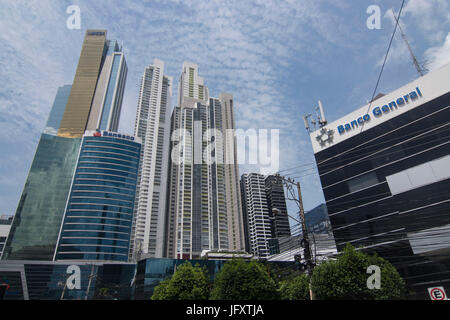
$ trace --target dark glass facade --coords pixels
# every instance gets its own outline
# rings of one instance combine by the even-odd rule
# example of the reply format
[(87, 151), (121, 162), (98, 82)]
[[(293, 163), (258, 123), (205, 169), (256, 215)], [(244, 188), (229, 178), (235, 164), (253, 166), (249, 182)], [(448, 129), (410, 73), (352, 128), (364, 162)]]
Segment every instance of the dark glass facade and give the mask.
[(129, 137), (115, 133), (103, 132), (99, 137), (97, 133), (84, 136), (74, 178), (58, 244), (55, 260), (102, 260), (127, 261), (129, 246), (134, 205), (137, 176), (140, 154), (140, 143), (134, 141), (134, 137)]
[[(134, 298), (134, 281), (136, 265), (128, 263), (89, 263), (73, 262), (75, 264), (55, 262), (42, 262), (30, 261), (30, 263), (6, 262), (0, 264), (0, 281), (8, 286), (3, 298), (7, 300), (98, 300), (106, 299), (113, 300), (128, 300)], [(76, 283), (69, 278), (74, 274), (73, 269), (74, 265), (79, 268), (79, 286), (69, 287), (67, 283)]]
[(46, 134), (42, 134), (14, 217), (8, 239), (6, 243), (2, 259), (13, 260), (52, 260), (54, 253), (62, 220), (79, 151), (81, 139), (65, 138)]
[[(436, 178), (429, 180), (423, 168), (446, 160), (450, 153), (450, 92), (423, 104), (315, 154), (330, 219), (338, 250), (342, 250), (347, 242), (356, 247), (362, 246), (366, 251), (375, 251), (392, 262), (406, 281), (413, 297), (427, 298), (427, 287), (434, 285), (443, 285), (450, 288), (450, 243), (442, 243), (442, 231), (433, 235), (432, 230), (450, 225), (450, 180), (440, 171), (435, 172)], [(413, 183), (415, 179), (421, 181), (415, 187), (405, 188), (406, 184)], [(430, 244), (440, 242), (439, 251)], [(405, 177), (404, 183), (400, 182), (399, 177)]]
[[(142, 260), (137, 263), (85, 262), (76, 261), (72, 262), (45, 262), (29, 261), (29, 263), (16, 261), (0, 261), (0, 282), (9, 286), (4, 295), (4, 300), (135, 300), (150, 300), (155, 288), (162, 281), (171, 277), (179, 266), (187, 261), (180, 259), (162, 259), (150, 258)], [(271, 276), (277, 279), (284, 277), (296, 275), (301, 272), (294, 262), (271, 262), (264, 262)], [(205, 267), (212, 282), (227, 260), (188, 260), (194, 266)], [(78, 286), (70, 287), (66, 284), (76, 284), (72, 277), (74, 267), (79, 269)]]
[[(186, 262), (186, 260), (178, 259), (146, 259), (138, 262), (136, 266), (135, 291), (135, 299), (140, 300), (149, 300), (154, 292), (154, 288), (162, 281), (172, 277), (178, 266)], [(300, 273), (298, 266), (293, 262), (269, 261), (263, 262), (271, 276), (278, 279), (290, 275), (295, 275)], [(226, 260), (188, 260), (193, 266), (197, 265), (207, 270), (207, 273), (210, 277), (210, 281), (213, 282), (215, 277), (226, 262)]]
[(326, 205), (325, 204), (321, 204), (316, 207), (312, 209), (305, 213), (305, 217), (306, 227), (308, 232), (321, 233), (332, 233), (331, 226)]
[[(268, 175), (265, 180), (265, 190), (267, 198), (267, 203), (269, 211), (269, 215), (271, 220), (271, 230), (273, 238), (277, 238), (291, 235), (288, 215), (283, 185), (281, 178), (273, 175)], [(273, 210), (275, 208), (279, 210), (275, 215)]]

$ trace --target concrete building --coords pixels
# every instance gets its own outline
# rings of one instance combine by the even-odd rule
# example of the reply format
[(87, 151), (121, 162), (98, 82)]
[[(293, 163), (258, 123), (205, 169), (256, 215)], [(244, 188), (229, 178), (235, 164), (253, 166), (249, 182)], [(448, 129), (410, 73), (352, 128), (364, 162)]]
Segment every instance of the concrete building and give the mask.
[(200, 257), (203, 250), (242, 250), (244, 246), (241, 207), (240, 202), (240, 191), (238, 185), (238, 172), (234, 131), (233, 98), (231, 94), (222, 94), (217, 98), (209, 98), (209, 92), (198, 73), (198, 67), (191, 63), (184, 63), (179, 85), (179, 105), (174, 108), (171, 119), (171, 149), (169, 197), (167, 221), (167, 256), (172, 257), (189, 258)]
[(155, 58), (153, 64), (146, 67), (142, 77), (135, 124), (135, 135), (142, 140), (141, 163), (139, 168), (137, 194), (133, 227), (133, 237), (130, 258), (137, 259), (141, 254), (150, 257), (165, 257), (164, 247), (165, 243), (167, 194), (168, 182), (169, 151), (170, 137), (170, 119), (172, 88), (172, 78), (164, 75), (164, 62)]
[(278, 239), (282, 237), (288, 237), (291, 235), (288, 216), (285, 196), (282, 182), (277, 176), (266, 176), (256, 173), (242, 174), (241, 181), (241, 190), (246, 242), (246, 250), (257, 256), (265, 258), (271, 254), (271, 248), (278, 243)]

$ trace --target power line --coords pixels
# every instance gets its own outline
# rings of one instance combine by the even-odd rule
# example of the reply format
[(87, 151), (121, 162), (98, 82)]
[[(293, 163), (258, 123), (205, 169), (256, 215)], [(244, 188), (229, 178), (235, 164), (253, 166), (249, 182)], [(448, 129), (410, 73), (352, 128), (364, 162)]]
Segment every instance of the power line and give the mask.
[[(383, 72), (387, 59), (392, 43), (394, 36), (398, 26), (398, 22), (400, 18), (401, 14), (404, 4), (405, 0), (402, 0), (402, 2), (399, 13), (398, 18), (395, 25), (394, 30), (391, 37), (384, 59), (374, 90), (366, 113), (368, 113), (372, 104), (373, 101)], [(359, 132), (362, 132), (364, 126), (364, 122), (361, 126), (361, 131)]]

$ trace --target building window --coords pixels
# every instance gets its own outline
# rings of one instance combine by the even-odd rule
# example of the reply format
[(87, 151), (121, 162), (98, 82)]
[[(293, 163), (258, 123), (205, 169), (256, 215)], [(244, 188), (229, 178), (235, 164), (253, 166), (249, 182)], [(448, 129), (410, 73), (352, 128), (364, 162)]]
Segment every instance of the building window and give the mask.
[(365, 174), (352, 179), (347, 182), (350, 194), (351, 193), (369, 187), (378, 183), (379, 183), (379, 180), (375, 172), (371, 172), (366, 174)]

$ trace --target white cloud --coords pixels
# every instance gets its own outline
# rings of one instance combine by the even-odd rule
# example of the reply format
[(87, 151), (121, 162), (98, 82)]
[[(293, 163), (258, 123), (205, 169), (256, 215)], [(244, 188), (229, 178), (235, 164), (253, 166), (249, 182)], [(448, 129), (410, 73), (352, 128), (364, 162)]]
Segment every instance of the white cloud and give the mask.
[[(122, 40), (129, 69), (120, 128), (127, 133), (133, 132), (140, 78), (145, 66), (152, 63), (155, 56), (165, 61), (166, 73), (174, 78), (173, 98), (176, 102), (177, 83), (183, 61), (193, 61), (199, 65), (200, 73), (214, 97), (222, 91), (233, 93), (235, 100), (235, 114), (237, 126), (241, 128), (280, 128), (280, 168), (294, 167), (300, 163), (313, 163), (312, 150), (301, 120), (302, 114), (311, 112), (308, 91), (286, 76), (297, 72), (306, 84), (316, 80), (324, 95), (329, 88), (323, 88), (318, 76), (329, 77), (328, 71), (323, 65), (323, 61), (347, 54), (342, 48), (356, 48), (351, 59), (367, 55), (367, 43), (362, 42), (376, 33), (369, 33), (365, 28), (365, 10), (355, 14), (354, 7), (343, 0), (330, 4), (324, 1), (291, 0), (287, 1), (275, 0), (242, 1), (156, 0), (150, 2), (97, 0), (93, 1), (69, 1), (32, 0), (1, 2), (0, 7), (0, 91), (0, 135), (10, 146), (16, 142), (24, 145), (23, 153), (31, 159), (39, 135), (43, 128), (58, 86), (71, 83), (74, 76), (84, 33), (87, 28), (106, 28), (109, 38)], [(79, 5), (81, 10), (81, 30), (67, 30), (66, 25), (66, 7), (71, 4)], [(411, 0), (406, 10), (413, 19), (419, 20)], [(308, 177), (308, 183), (314, 191), (321, 183)], [(1, 159), (3, 164), (12, 163), (16, 154)], [(360, 33), (351, 22), (360, 21), (364, 30)], [(433, 9), (423, 7), (428, 19)], [(21, 170), (26, 173), (29, 169), (22, 164)], [(338, 106), (330, 105), (330, 114)], [(445, 7), (445, 3), (438, 1), (441, 9)], [(385, 47), (377, 44), (384, 54)], [(344, 76), (348, 75), (347, 70), (341, 70)], [(401, 44), (395, 44), (398, 53)], [(0, 174), (9, 174), (5, 168)], [(390, 57), (395, 61), (397, 52)], [(18, 135), (25, 136), (19, 141)], [(12, 181), (7, 176), (4, 181)]]
[[(431, 42), (441, 42), (446, 35), (447, 29), (448, 31), (450, 6), (448, 0), (409, 0), (403, 10), (402, 16), (411, 16), (416, 24), (420, 27), (417, 29), (424, 33)], [(443, 25), (442, 21), (446, 21)], [(441, 19), (445, 17), (445, 20)]]
[(441, 46), (431, 47), (425, 52), (425, 56), (428, 63), (427, 67), (430, 71), (438, 68), (446, 64), (450, 63), (450, 31), (446, 37), (444, 42)]

